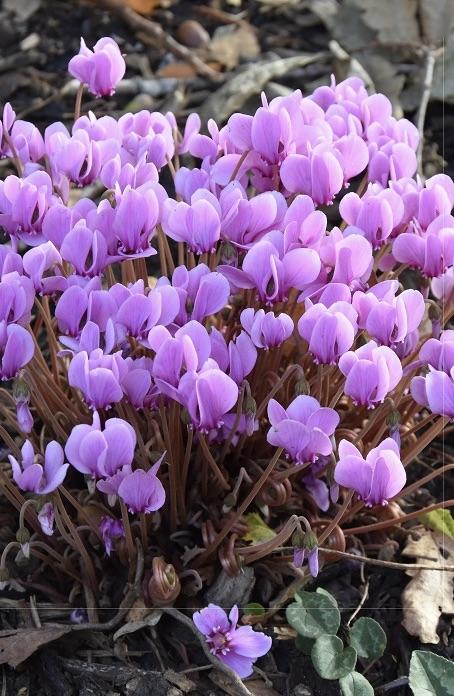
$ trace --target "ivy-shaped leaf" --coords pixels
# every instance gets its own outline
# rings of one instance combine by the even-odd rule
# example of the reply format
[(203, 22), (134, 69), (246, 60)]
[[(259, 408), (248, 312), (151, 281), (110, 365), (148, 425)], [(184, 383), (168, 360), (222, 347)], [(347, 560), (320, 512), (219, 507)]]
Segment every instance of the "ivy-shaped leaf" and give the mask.
[(305, 655), (310, 656), (315, 641), (314, 639), (305, 637), (301, 635), (297, 635), (295, 642), (296, 647)]
[(452, 696), (454, 687), (454, 663), (451, 661), (432, 652), (417, 650), (413, 652), (410, 663), (409, 684), (414, 696)]
[(313, 664), (317, 672), (322, 678), (332, 680), (344, 677), (354, 670), (357, 658), (356, 651), (351, 647), (344, 648), (342, 640), (334, 635), (322, 635), (317, 638), (311, 652), (311, 656)]
[(293, 628), (301, 635), (308, 638), (317, 638), (325, 634), (333, 634), (337, 633), (340, 623), (340, 613), (337, 605), (333, 604), (333, 598), (329, 598), (323, 593), (299, 592), (296, 598), (297, 601), (288, 606), (286, 612), (286, 617), (289, 624)]
[(339, 684), (342, 696), (374, 696), (374, 690), (372, 686), (364, 676), (357, 672), (353, 671), (340, 679)]
[(244, 540), (249, 542), (253, 545), (265, 542), (275, 537), (275, 532), (269, 527), (267, 525), (258, 513), (253, 512), (245, 515), (244, 518), (248, 526), (248, 530), (242, 537)]
[(354, 624), (350, 631), (349, 640), (350, 644), (356, 651), (360, 657), (370, 660), (377, 659), (383, 655), (386, 645), (387, 640), (386, 635), (378, 622), (371, 618), (365, 617), (360, 617)]

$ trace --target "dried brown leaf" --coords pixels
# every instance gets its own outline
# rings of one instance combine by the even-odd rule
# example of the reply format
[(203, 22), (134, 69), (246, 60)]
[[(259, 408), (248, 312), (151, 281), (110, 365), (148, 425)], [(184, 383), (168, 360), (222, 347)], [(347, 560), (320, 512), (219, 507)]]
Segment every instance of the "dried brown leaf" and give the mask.
[[(402, 595), (403, 611), (403, 625), (410, 635), (419, 637), (422, 643), (438, 643), (437, 626), (442, 613), (454, 614), (454, 601), (453, 596), (454, 582), (454, 572), (431, 570), (407, 571), (412, 577)], [(418, 540), (409, 539), (402, 555), (420, 557), (421, 564), (438, 566), (454, 563), (454, 541), (423, 529)], [(445, 550), (445, 557), (440, 551), (440, 545)], [(433, 561), (427, 560), (431, 558), (437, 559)]]
[(257, 57), (260, 52), (260, 46), (255, 32), (251, 26), (245, 23), (238, 25), (232, 25), (218, 28), (215, 33), (211, 41), (209, 48), (209, 57), (214, 60), (222, 64), (229, 70), (233, 69), (243, 60), (251, 60)]
[(29, 657), (37, 650), (41, 647), (71, 632), (73, 627), (69, 625), (56, 625), (46, 624), (39, 628), (32, 628), (2, 631), (0, 633), (0, 664), (7, 664), (11, 667), (15, 668)]
[(161, 5), (160, 0), (124, 0), (124, 4), (126, 5), (135, 11), (143, 15), (150, 15), (155, 9)]

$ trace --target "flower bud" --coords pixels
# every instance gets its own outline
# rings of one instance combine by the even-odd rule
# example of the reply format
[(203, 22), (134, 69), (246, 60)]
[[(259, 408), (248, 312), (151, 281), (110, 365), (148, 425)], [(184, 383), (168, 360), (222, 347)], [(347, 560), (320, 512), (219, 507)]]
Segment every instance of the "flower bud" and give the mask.
[(256, 415), (257, 409), (257, 405), (255, 399), (251, 396), (246, 396), (246, 397), (243, 404), (243, 413), (247, 415), (254, 416)]
[(309, 396), (310, 394), (310, 388), (308, 383), (304, 376), (296, 382), (294, 392), (295, 392), (295, 396)]

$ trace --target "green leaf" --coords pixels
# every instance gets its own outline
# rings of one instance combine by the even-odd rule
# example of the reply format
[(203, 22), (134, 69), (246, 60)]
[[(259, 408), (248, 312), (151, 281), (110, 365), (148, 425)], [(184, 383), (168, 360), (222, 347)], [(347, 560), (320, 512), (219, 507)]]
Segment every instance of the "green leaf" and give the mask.
[(355, 622), (350, 630), (349, 643), (356, 651), (359, 656), (370, 660), (377, 659), (383, 655), (386, 645), (387, 640), (386, 635), (378, 622), (371, 618), (365, 617), (361, 617)]
[(261, 616), (265, 614), (265, 608), (259, 603), (257, 603), (253, 602), (246, 605), (244, 609), (244, 615), (253, 616)]
[(421, 521), (432, 530), (440, 532), (452, 539), (454, 539), (454, 517), (450, 511), (446, 509), (438, 509), (425, 514), (426, 515), (421, 516)]
[(248, 526), (248, 531), (241, 537), (246, 541), (251, 542), (252, 545), (262, 543), (271, 539), (276, 536), (275, 532), (269, 527), (267, 525), (258, 513), (252, 512), (254, 513), (249, 513), (244, 516)]
[(298, 635), (295, 640), (295, 644), (298, 649), (306, 655), (310, 656), (315, 640), (313, 639)]
[(308, 638), (317, 638), (324, 634), (336, 634), (340, 624), (340, 613), (337, 606), (333, 605), (333, 598), (328, 597), (323, 593), (316, 592), (314, 593), (302, 591), (298, 593), (298, 597), (297, 602), (293, 603), (287, 607), (286, 616), (288, 623), (301, 635)]
[(414, 696), (452, 696), (453, 692), (454, 678), (454, 663), (447, 659), (429, 651), (425, 651), (415, 650), (412, 655), (410, 663), (409, 684)]
[(342, 696), (374, 696), (374, 690), (372, 686), (364, 676), (354, 670), (344, 677), (341, 678), (339, 682)]
[(342, 640), (334, 635), (321, 635), (316, 640), (311, 653), (312, 662), (317, 672), (322, 678), (332, 680), (344, 677), (354, 670), (357, 658), (356, 651), (351, 647), (344, 648)]
[(328, 598), (331, 602), (332, 605), (337, 608), (338, 606), (337, 600), (336, 600), (334, 596), (324, 589), (320, 587), (316, 589), (316, 593), (322, 594)]

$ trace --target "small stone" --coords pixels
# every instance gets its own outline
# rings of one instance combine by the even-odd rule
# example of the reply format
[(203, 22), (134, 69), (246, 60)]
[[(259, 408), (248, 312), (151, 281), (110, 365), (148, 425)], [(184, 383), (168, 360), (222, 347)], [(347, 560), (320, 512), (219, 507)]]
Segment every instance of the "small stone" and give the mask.
[(194, 20), (184, 20), (179, 26), (177, 32), (177, 39), (183, 44), (191, 48), (199, 48), (207, 45), (210, 41), (210, 36), (200, 23)]
[(20, 42), (20, 49), (23, 51), (29, 51), (35, 49), (39, 45), (40, 41), (40, 36), (35, 32), (30, 34), (26, 37)]

